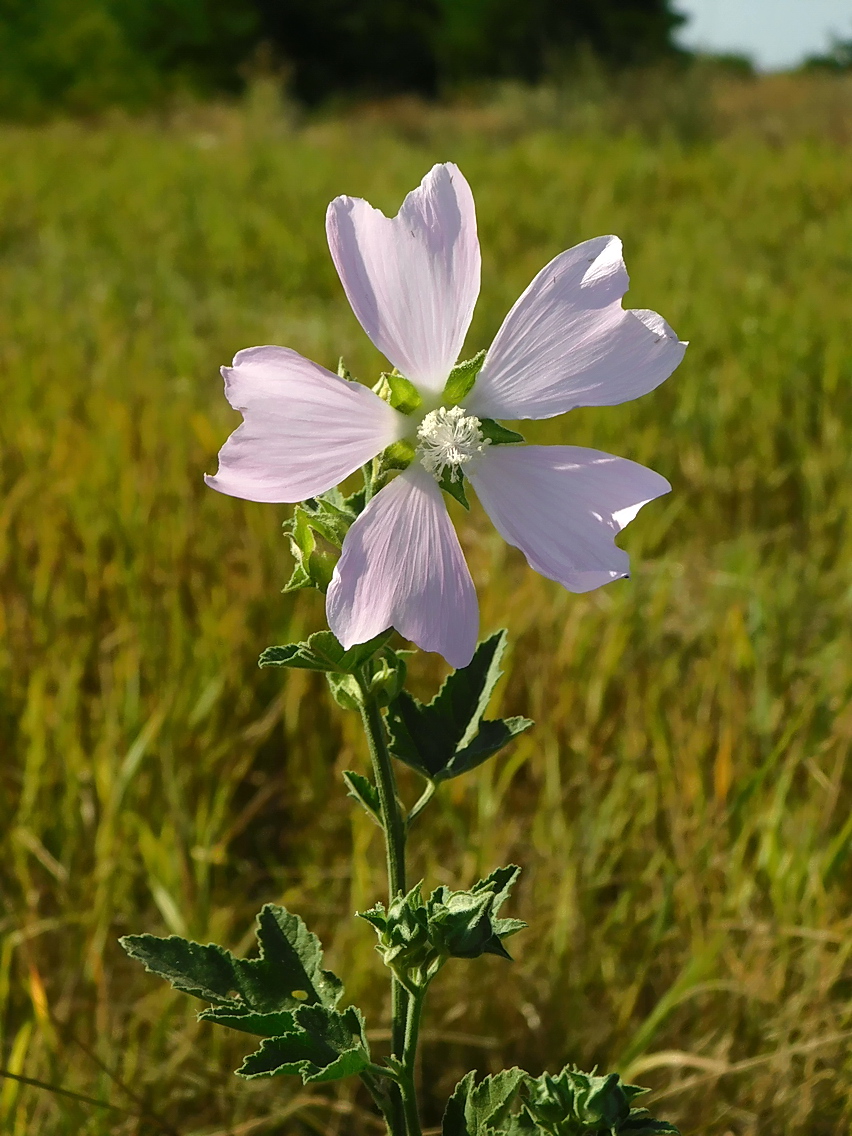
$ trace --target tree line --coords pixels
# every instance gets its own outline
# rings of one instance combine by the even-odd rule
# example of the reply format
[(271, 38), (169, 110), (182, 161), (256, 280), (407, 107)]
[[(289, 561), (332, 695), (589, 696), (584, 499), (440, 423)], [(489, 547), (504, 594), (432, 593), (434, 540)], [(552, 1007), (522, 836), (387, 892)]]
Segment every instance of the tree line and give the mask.
[(203, 96), (240, 91), (260, 57), (282, 68), (294, 97), (311, 106), (335, 97), (380, 97), (406, 91), (431, 98), (466, 83), (506, 78), (535, 82), (580, 51), (591, 52), (613, 66), (641, 65), (678, 53), (671, 36), (682, 19), (672, 10), (672, 0), (0, 0), (0, 115), (28, 119), (58, 110), (87, 113), (113, 105), (139, 109), (181, 89)]

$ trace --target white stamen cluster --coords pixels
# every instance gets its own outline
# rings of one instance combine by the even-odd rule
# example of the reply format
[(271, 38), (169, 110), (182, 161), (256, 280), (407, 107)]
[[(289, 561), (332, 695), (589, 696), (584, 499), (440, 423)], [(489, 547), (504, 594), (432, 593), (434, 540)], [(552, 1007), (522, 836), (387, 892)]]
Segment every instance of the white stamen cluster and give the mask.
[(459, 473), (482, 455), (490, 440), (483, 436), (480, 420), (472, 415), (467, 415), (460, 406), (448, 408), (440, 407), (425, 416), (417, 432), (418, 444), (417, 455), (423, 467), (439, 481), (446, 468), (451, 470), (451, 481), (458, 480)]

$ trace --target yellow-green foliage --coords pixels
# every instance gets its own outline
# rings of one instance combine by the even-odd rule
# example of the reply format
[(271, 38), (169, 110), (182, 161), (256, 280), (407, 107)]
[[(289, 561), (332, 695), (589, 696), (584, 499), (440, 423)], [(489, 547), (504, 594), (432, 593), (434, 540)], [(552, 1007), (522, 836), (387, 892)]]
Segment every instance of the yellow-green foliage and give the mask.
[[(358, 731), (313, 677), (256, 670), (259, 650), (324, 626), (321, 596), (278, 594), (290, 571), (280, 507), (239, 502), (208, 491), (200, 479), (238, 417), (226, 407), (216, 369), (243, 346), (277, 342), (372, 381), (382, 364), (351, 315), (324, 246), (324, 206), (337, 193), (361, 194), (390, 212), (436, 160), (457, 160), (475, 189), (483, 251), (483, 291), (467, 347), (485, 347), (517, 294), (549, 258), (579, 240), (611, 231), (624, 238), (633, 304), (658, 309), (692, 345), (680, 370), (656, 393), (623, 407), (581, 411), (528, 430), (528, 438), (596, 446), (649, 464), (672, 480), (673, 494), (647, 507), (622, 540), (633, 558), (634, 578), (579, 598), (534, 575), (477, 512), (458, 518), (481, 597), (484, 631), (507, 624), (512, 645), (501, 708), (539, 722), (508, 754), (444, 789), (414, 830), (413, 877), (460, 886), (510, 860), (525, 867), (509, 913), (532, 924), (511, 943), (517, 961), (460, 962), (442, 974), (426, 1024), (423, 1074), (428, 1124), (466, 1068), (594, 1062), (656, 1086), (655, 1110), (694, 1134), (841, 1136), (852, 1122), (851, 914), (852, 564), (852, 162), (828, 132), (742, 125), (685, 144), (658, 132), (571, 130), (528, 107), (353, 117), (296, 131), (258, 105), (169, 122), (12, 129), (0, 133), (0, 737), (1, 1051), (4, 1067), (168, 1122), (139, 1121), (7, 1080), (0, 1084), (0, 1131), (11, 1136), (374, 1131), (360, 1095), (323, 1096), (280, 1081), (246, 1087), (230, 1075), (251, 1040), (194, 1021), (195, 1006), (126, 960), (115, 940), (127, 931), (177, 932), (247, 950), (253, 915), (263, 901), (285, 902), (316, 928), (383, 1047), (389, 1007), (370, 929), (349, 916), (383, 895), (379, 830), (346, 799), (340, 770), (366, 766)], [(413, 676), (422, 694), (441, 674), (430, 659)]]

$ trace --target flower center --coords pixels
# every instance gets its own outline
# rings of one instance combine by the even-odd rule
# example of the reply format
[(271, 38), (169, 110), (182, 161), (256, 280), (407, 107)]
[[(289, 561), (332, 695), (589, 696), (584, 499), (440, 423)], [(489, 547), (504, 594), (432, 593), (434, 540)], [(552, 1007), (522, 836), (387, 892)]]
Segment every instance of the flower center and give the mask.
[(472, 415), (467, 415), (460, 406), (448, 408), (441, 407), (428, 413), (424, 418), (417, 432), (418, 444), (417, 455), (426, 470), (439, 481), (446, 469), (451, 469), (450, 481), (457, 481), (460, 471), (482, 456), (490, 440), (483, 437), (480, 420)]

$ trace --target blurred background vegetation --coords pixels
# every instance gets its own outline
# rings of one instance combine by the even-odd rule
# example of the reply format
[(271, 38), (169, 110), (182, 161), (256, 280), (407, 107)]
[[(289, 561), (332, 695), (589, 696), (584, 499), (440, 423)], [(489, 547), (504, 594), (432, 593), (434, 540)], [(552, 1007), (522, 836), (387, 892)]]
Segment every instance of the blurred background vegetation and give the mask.
[(203, 95), (239, 91), (258, 69), (282, 69), (293, 94), (311, 105), (335, 95), (384, 95), (409, 92), (432, 97), (459, 84), (503, 77), (534, 81), (585, 49), (617, 64), (638, 64), (676, 53), (670, 34), (681, 21), (667, 0), (419, 0), (168, 0), (0, 0), (0, 116), (37, 117), (63, 110), (88, 114), (114, 105), (137, 109), (182, 91)]
[[(642, 6), (562, 6), (578, 22), (557, 59), (487, 0), (463, 10), (507, 25), (515, 39), (473, 37), (453, 8), (376, 5), (398, 36), (427, 45), (414, 90), (379, 99), (407, 74), (392, 49), (397, 78), (345, 80), (351, 43), (331, 37), (332, 52), (288, 56), (275, 18), (314, 45), (317, 23), (368, 14), (368, 6), (97, 3), (2, 1), (4, 115), (0, 141), (0, 818), (0, 1066), (112, 1104), (115, 1112), (7, 1079), (0, 1081), (0, 1132), (14, 1136), (190, 1136), (374, 1132), (375, 1122), (360, 1094), (236, 1081), (244, 1038), (195, 1022), (194, 1006), (130, 964), (115, 941), (127, 931), (176, 932), (249, 950), (253, 915), (265, 900), (302, 912), (367, 1015), (377, 1049), (386, 1044), (389, 1009), (370, 929), (350, 917), (383, 893), (380, 834), (346, 799), (340, 771), (367, 764), (359, 732), (312, 677), (257, 671), (258, 651), (323, 626), (321, 597), (279, 595), (291, 567), (280, 527), (288, 510), (221, 498), (200, 481), (238, 417), (224, 403), (217, 367), (245, 345), (279, 342), (371, 382), (382, 364), (349, 311), (324, 245), (323, 211), (336, 193), (363, 195), (390, 213), (435, 161), (457, 160), (474, 187), (483, 249), (483, 292), (465, 350), (486, 346), (517, 295), (546, 260), (582, 239), (613, 231), (624, 238), (634, 306), (659, 309), (692, 345), (679, 372), (648, 398), (524, 428), (530, 439), (594, 446), (649, 464), (673, 481), (672, 495), (647, 507), (622, 540), (633, 558), (634, 578), (578, 598), (533, 574), (478, 513), (456, 518), (481, 596), (484, 631), (506, 624), (512, 643), (501, 709), (539, 719), (512, 751), (443, 792), (415, 833), (413, 875), (462, 887), (501, 862), (525, 866), (511, 912), (533, 926), (512, 943), (517, 962), (460, 963), (441, 974), (426, 1024), (422, 1077), (429, 1125), (465, 1069), (597, 1063), (654, 1086), (654, 1111), (707, 1136), (846, 1136), (852, 1123), (852, 528), (849, 517), (852, 470), (852, 85), (842, 48), (798, 74), (756, 77), (742, 60), (685, 60), (670, 47), (671, 12), (649, 4), (642, 35), (623, 34)], [(413, 682), (426, 695), (442, 673), (433, 657), (418, 663)]]

